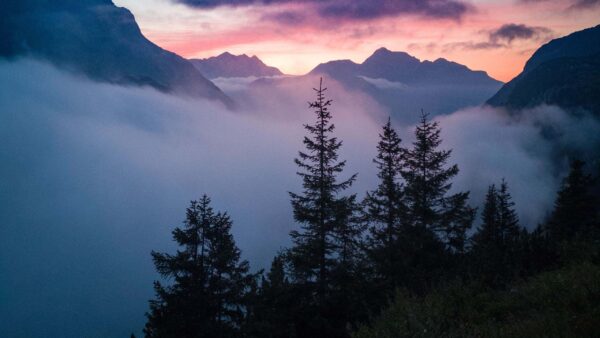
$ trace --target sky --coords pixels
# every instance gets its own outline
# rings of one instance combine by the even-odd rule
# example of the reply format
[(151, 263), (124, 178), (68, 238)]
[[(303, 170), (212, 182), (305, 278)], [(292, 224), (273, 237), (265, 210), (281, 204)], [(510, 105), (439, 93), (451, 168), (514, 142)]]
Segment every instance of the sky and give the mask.
[(521, 71), (526, 61), (537, 48), (547, 41), (600, 23), (600, 0), (320, 0), (113, 0), (116, 5), (126, 7), (132, 11), (145, 36), (160, 46), (188, 58), (201, 58), (214, 56), (226, 51), (236, 54), (256, 55), (269, 65), (277, 67), (287, 74), (305, 74), (320, 63), (338, 59), (349, 59), (360, 63), (380, 47), (407, 52), (423, 60), (434, 60), (441, 57), (467, 65), (471, 69), (487, 71), (490, 76), (502, 81), (509, 81)]

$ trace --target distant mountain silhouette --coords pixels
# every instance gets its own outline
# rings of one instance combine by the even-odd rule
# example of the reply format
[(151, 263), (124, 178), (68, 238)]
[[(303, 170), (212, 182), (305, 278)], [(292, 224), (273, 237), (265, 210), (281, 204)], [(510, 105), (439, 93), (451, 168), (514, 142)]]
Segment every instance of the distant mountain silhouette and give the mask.
[(416, 84), (439, 85), (443, 84), (462, 85), (500, 85), (500, 82), (490, 77), (483, 71), (474, 71), (463, 65), (440, 58), (434, 61), (422, 61), (404, 52), (394, 52), (384, 48), (379, 48), (360, 65), (349, 60), (332, 61), (318, 65), (310, 74), (327, 74), (334, 78), (351, 78), (359, 76), (377, 79), (384, 79), (394, 82), (400, 82), (407, 85)]
[(422, 61), (404, 52), (394, 52), (381, 47), (361, 64), (356, 63), (350, 60), (337, 60), (321, 64), (312, 70), (308, 75), (323, 75), (334, 79), (342, 83), (345, 87), (366, 92), (382, 104), (390, 109), (392, 115), (403, 120), (410, 121), (416, 119), (421, 108), (434, 115), (450, 113), (462, 108), (481, 104), (502, 86), (502, 82), (496, 80), (487, 75), (485, 71), (474, 71), (463, 65), (441, 58), (434, 61)]
[(222, 77), (226, 78), (237, 77), (249, 77), (253, 76), (258, 77), (284, 75), (279, 69), (265, 65), (258, 57), (254, 56), (250, 57), (245, 54), (239, 55), (234, 55), (226, 52), (217, 56), (203, 59), (190, 59), (193, 65), (205, 76), (210, 79)]
[(600, 25), (595, 27), (576, 32), (564, 37), (550, 41), (536, 51), (526, 64), (522, 73), (502, 87), (487, 103), (493, 106), (502, 106), (512, 109), (519, 109), (533, 107), (542, 104), (556, 105), (568, 110), (589, 110), (600, 117)]
[(147, 85), (166, 92), (174, 92), (192, 96), (219, 100), (230, 106), (233, 102), (218, 88), (211, 82), (202, 76), (189, 61), (152, 43), (143, 36), (132, 14), (127, 9), (117, 7), (109, 0), (26, 0), (14, 1), (10, 0), (0, 5), (3, 15), (0, 25), (0, 57), (11, 57), (30, 56), (47, 60), (62, 68), (85, 74), (92, 79), (105, 82), (128, 85)]

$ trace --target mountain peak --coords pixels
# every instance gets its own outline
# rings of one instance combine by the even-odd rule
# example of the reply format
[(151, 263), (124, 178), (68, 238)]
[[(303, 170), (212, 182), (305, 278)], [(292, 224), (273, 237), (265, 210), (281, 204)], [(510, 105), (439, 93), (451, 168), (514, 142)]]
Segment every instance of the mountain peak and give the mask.
[(600, 26), (594, 26), (553, 40), (540, 47), (527, 62), (522, 72), (516, 77), (502, 87), (487, 103), (493, 106), (501, 106), (517, 110), (533, 107), (542, 104), (555, 105), (570, 111), (587, 110), (600, 117), (600, 98), (597, 94), (600, 90), (600, 85), (597, 80), (600, 76)]
[(7, 7), (0, 5), (4, 9), (2, 26), (3, 40), (0, 44), (0, 58), (6, 56), (32, 55), (86, 76), (95, 81), (129, 85), (149, 86), (161, 91), (219, 100), (231, 106), (231, 100), (211, 82), (205, 78), (185, 59), (154, 44), (143, 35), (132, 13), (125, 8), (115, 6), (111, 0), (20, 0), (11, 2)]
[(195, 67), (205, 76), (212, 79), (220, 77), (247, 77), (254, 76), (258, 77), (283, 75), (281, 71), (274, 67), (270, 67), (264, 64), (259, 58), (254, 55), (250, 58), (247, 54), (235, 55), (228, 52), (225, 52), (217, 56), (204, 59), (194, 59), (190, 60)]
[(374, 64), (380, 65), (385, 64), (394, 64), (411, 65), (413, 66), (421, 62), (420, 60), (403, 51), (391, 51), (384, 47), (380, 47), (382, 48), (377, 49), (374, 53), (363, 62), (363, 65)]
[(248, 57), (244, 54), (240, 55), (236, 55), (231, 53), (227, 51), (224, 52), (216, 56), (205, 58), (202, 60), (208, 60), (218, 58), (216, 59), (231, 60), (242, 58), (246, 58)]
[(311, 73), (324, 73), (340, 79), (352, 79), (357, 76), (361, 76), (376, 79), (380, 79), (407, 84), (453, 84), (458, 82), (466, 84), (487, 86), (497, 88), (501, 83), (489, 77), (484, 71), (474, 71), (463, 65), (440, 57), (434, 61), (421, 61), (417, 58), (403, 51), (392, 51), (382, 46), (361, 64), (357, 64), (349, 60), (342, 60), (332, 61), (318, 65)]
[(378, 54), (385, 54), (392, 53), (392, 51), (391, 51), (385, 47), (381, 47), (374, 51), (373, 55)]
[(550, 60), (568, 57), (579, 57), (592, 56), (600, 53), (600, 25), (584, 29), (550, 41), (538, 49), (526, 63), (524, 70), (526, 72), (535, 68), (539, 65)]

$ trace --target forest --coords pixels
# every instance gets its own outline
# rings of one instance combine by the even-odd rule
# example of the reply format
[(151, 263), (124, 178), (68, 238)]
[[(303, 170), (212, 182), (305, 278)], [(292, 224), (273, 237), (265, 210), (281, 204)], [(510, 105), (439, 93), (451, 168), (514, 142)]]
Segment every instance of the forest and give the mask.
[(555, 198), (554, 208), (540, 225), (521, 224), (516, 213), (509, 182), (500, 177), (489, 185), (483, 206), (474, 206), (467, 191), (456, 191), (452, 185), (460, 169), (452, 161), (452, 150), (444, 148), (442, 132), (437, 122), (423, 112), (414, 132), (414, 143), (405, 144), (389, 119), (380, 132), (373, 164), (378, 169), (378, 185), (361, 198), (349, 191), (358, 174), (344, 172), (346, 162), (338, 157), (343, 142), (335, 136), (333, 105), (321, 80), (309, 107), (315, 114), (314, 123), (305, 125), (304, 147), (295, 159), (303, 190), (289, 193), (297, 228), (290, 233), (292, 244), (273, 257), (271, 267), (265, 271), (251, 271), (249, 262), (243, 259), (231, 233), (234, 222), (226, 212), (212, 209), (210, 196), (204, 195), (186, 206), (183, 225), (172, 230), (172, 237), (179, 249), (175, 252), (152, 252), (151, 256), (160, 279), (154, 282), (155, 298), (150, 301), (144, 333), (146, 337), (555, 337), (592, 337), (600, 334), (597, 322), (600, 315), (600, 167), (570, 157), (570, 169)]

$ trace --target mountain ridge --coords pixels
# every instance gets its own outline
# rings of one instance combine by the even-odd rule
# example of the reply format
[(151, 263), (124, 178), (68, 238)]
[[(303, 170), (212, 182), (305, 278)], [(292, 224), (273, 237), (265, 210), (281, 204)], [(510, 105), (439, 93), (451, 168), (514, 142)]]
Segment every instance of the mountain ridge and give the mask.
[(317, 65), (309, 74), (325, 74), (335, 77), (345, 77), (338, 72), (343, 71), (353, 74), (346, 74), (353, 76), (364, 76), (372, 78), (378, 78), (410, 84), (452, 84), (468, 82), (469, 84), (498, 85), (502, 82), (492, 78), (485, 71), (471, 70), (466, 66), (440, 57), (434, 61), (421, 60), (403, 51), (392, 51), (382, 46), (360, 64), (349, 60), (334, 60)]
[(132, 13), (125, 8), (116, 6), (109, 0), (62, 0), (58, 1), (36, 0), (25, 0), (18, 2), (9, 2), (2, 5), (5, 15), (0, 26), (0, 33), (3, 37), (0, 47), (0, 57), (13, 58), (29, 56), (46, 60), (63, 69), (83, 74), (94, 80), (122, 85), (149, 86), (161, 91), (220, 101), (229, 107), (233, 107), (233, 101), (210, 81), (202, 76), (191, 63), (174, 53), (163, 49), (150, 41), (143, 35)]
[(502, 87), (497, 93), (487, 100), (487, 105), (505, 107), (512, 110), (517, 110), (533, 107), (542, 104), (556, 105), (564, 109), (575, 111), (583, 109), (600, 116), (600, 66), (600, 24), (550, 41), (539, 48), (527, 62), (522, 72)]
[(252, 77), (280, 76), (284, 74), (278, 68), (267, 65), (255, 55), (249, 56), (245, 54), (237, 55), (232, 54), (226, 51), (217, 56), (201, 59), (190, 59), (189, 61), (205, 76), (210, 79), (222, 77), (226, 78), (237, 77)]
[(457, 110), (482, 104), (501, 87), (503, 83), (490, 77), (483, 71), (474, 71), (463, 65), (443, 58), (439, 58), (433, 61), (421, 60), (405, 52), (395, 52), (383, 47), (378, 49), (361, 63), (357, 63), (351, 60), (335, 60), (319, 64), (306, 75), (313, 76), (324, 76), (340, 82), (347, 89), (360, 91), (366, 93), (389, 110), (392, 117), (413, 124), (422, 108), (433, 116), (451, 113)]

